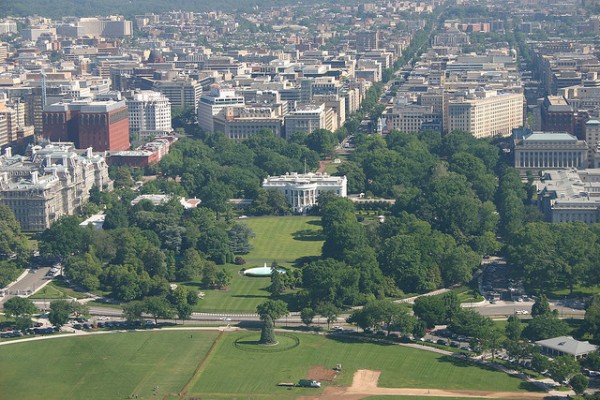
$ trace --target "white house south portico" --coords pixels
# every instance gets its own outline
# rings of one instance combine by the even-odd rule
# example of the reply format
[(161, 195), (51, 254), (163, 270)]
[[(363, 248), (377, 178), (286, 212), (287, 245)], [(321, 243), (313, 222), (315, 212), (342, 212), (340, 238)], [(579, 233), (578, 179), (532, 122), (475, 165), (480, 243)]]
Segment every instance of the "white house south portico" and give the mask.
[(347, 180), (345, 176), (331, 176), (327, 174), (317, 173), (307, 173), (305, 174), (291, 173), (279, 176), (267, 177), (263, 182), (263, 188), (270, 190), (278, 190), (284, 195), (294, 212), (302, 213), (307, 209), (317, 204), (318, 197), (323, 191), (328, 191), (342, 197), (347, 197)]

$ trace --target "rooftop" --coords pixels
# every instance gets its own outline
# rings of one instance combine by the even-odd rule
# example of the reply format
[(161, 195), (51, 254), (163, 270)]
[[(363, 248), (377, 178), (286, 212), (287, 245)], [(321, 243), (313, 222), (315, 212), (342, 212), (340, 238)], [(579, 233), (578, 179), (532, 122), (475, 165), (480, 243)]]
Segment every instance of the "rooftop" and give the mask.
[(575, 356), (584, 355), (596, 351), (598, 347), (589, 343), (588, 341), (580, 341), (576, 340), (572, 337), (568, 336), (562, 336), (538, 341), (534, 342), (541, 346)]

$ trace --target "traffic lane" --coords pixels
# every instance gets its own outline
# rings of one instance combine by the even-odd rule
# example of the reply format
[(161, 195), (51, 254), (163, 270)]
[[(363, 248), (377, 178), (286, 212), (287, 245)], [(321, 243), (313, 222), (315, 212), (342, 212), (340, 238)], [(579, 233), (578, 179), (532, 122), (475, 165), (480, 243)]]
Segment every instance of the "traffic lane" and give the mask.
[(24, 278), (17, 282), (6, 291), (9, 293), (4, 296), (0, 297), (0, 304), (4, 303), (8, 299), (17, 295), (26, 295), (29, 291), (33, 292), (45, 283), (50, 281), (53, 278), (47, 275), (51, 268), (52, 267), (44, 267), (33, 270), (32, 268)]
[[(524, 310), (528, 312), (522, 316), (526, 317), (530, 316), (533, 303), (531, 302), (514, 302), (516, 303), (504, 304), (488, 304), (472, 308), (484, 316), (509, 316), (514, 314), (518, 311)], [(583, 317), (585, 314), (585, 310), (579, 310), (559, 305), (551, 305), (551, 309), (557, 309), (559, 313), (559, 316), (566, 316)]]

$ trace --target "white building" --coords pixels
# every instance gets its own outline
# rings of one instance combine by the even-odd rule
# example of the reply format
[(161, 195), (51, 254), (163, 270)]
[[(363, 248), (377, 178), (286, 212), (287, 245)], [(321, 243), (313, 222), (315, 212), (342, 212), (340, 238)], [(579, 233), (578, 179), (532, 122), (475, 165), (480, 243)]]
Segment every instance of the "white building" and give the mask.
[(497, 136), (507, 136), (511, 134), (513, 128), (518, 128), (523, 126), (523, 105), (524, 99), (522, 94), (516, 93), (498, 93), (495, 91), (480, 91), (468, 95), (465, 97), (459, 97), (449, 101), (448, 110), (448, 131), (460, 130), (470, 132), (477, 138)]
[(576, 137), (564, 132), (534, 132), (514, 141), (515, 168), (523, 170), (531, 170), (575, 168), (586, 168), (588, 165), (588, 155), (587, 151), (588, 147), (585, 141), (578, 140)]
[(131, 135), (140, 135), (141, 137), (156, 136), (161, 136), (169, 134), (173, 131), (171, 117), (171, 104), (168, 98), (159, 92), (149, 91), (141, 91), (134, 94), (132, 99), (126, 101), (129, 113), (129, 126)]
[(201, 95), (198, 105), (198, 123), (200, 127), (204, 132), (211, 133), (215, 133), (214, 118), (215, 116), (225, 109), (231, 107), (244, 107), (245, 105), (244, 97), (236, 94), (235, 90), (232, 88), (222, 88), (215, 86), (211, 88), (210, 93)]
[(0, 34), (14, 33), (18, 33), (18, 28), (16, 22), (12, 20), (3, 20), (5, 21), (0, 21)]
[(323, 192), (332, 192), (337, 195), (343, 197), (347, 197), (347, 180), (345, 176), (331, 176), (327, 174), (315, 173), (300, 174), (295, 173), (285, 175), (269, 177), (263, 180), (263, 188), (270, 190), (278, 190), (285, 196), (289, 204), (295, 212), (301, 213), (317, 204), (318, 196)]

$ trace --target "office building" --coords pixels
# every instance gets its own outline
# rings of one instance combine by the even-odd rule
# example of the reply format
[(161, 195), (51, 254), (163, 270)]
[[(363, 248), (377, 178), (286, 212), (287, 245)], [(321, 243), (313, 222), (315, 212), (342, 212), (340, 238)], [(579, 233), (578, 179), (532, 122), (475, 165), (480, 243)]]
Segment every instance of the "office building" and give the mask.
[(522, 138), (518, 138), (514, 140), (515, 168), (525, 171), (528, 170), (535, 171), (553, 169), (578, 168), (586, 168), (588, 165), (588, 147), (585, 141), (579, 140), (576, 137), (565, 132), (535, 132), (526, 135)]
[(167, 135), (173, 131), (171, 117), (171, 105), (167, 97), (158, 92), (150, 91), (141, 91), (133, 94), (133, 98), (126, 100), (129, 116), (129, 129), (131, 137), (146, 137)]
[(92, 147), (94, 151), (103, 151), (126, 150), (130, 149), (128, 111), (125, 101), (91, 101), (91, 98), (67, 103), (57, 103), (47, 106), (43, 113), (43, 136), (50, 141), (59, 142), (73, 142), (78, 149)]
[(546, 222), (582, 222), (590, 224), (600, 222), (600, 169), (590, 169), (584, 170), (565, 169), (561, 170), (545, 170), (541, 172), (542, 180), (537, 202)]
[(153, 90), (160, 92), (169, 99), (172, 109), (179, 108), (193, 108), (195, 113), (197, 111), (199, 100), (202, 93), (202, 85), (196, 80), (188, 78), (179, 78), (172, 80), (166, 80), (154, 81)]
[(233, 108), (243, 108), (245, 105), (245, 101), (243, 95), (237, 95), (233, 88), (222, 88), (217, 86), (213, 86), (209, 94), (204, 94), (200, 97), (200, 101), (198, 107), (198, 123), (200, 127), (204, 132), (211, 133), (215, 133), (214, 117), (226, 109), (229, 109), (229, 115), (233, 117), (234, 113), (230, 110)]
[(448, 102), (448, 131), (460, 130), (470, 132), (477, 138), (500, 136), (508, 136), (512, 134), (512, 129), (523, 126), (523, 95), (518, 93), (498, 93), (494, 91), (476, 91), (465, 96), (458, 96)]
[(286, 137), (288, 138), (293, 134), (297, 132), (303, 132), (309, 134), (318, 129), (326, 129), (331, 131), (335, 130), (335, 122), (337, 118), (333, 109), (325, 106), (325, 104), (307, 104), (299, 107), (285, 116), (285, 127)]
[(9, 206), (24, 231), (37, 231), (49, 228), (54, 221), (65, 215), (72, 215), (89, 200), (89, 190), (95, 186), (102, 191), (112, 189), (112, 183), (108, 175), (108, 167), (102, 155), (92, 153), (91, 147), (78, 153), (71, 144), (62, 143), (29, 147), (27, 156), (13, 155), (9, 147), (0, 158), (0, 204)]

